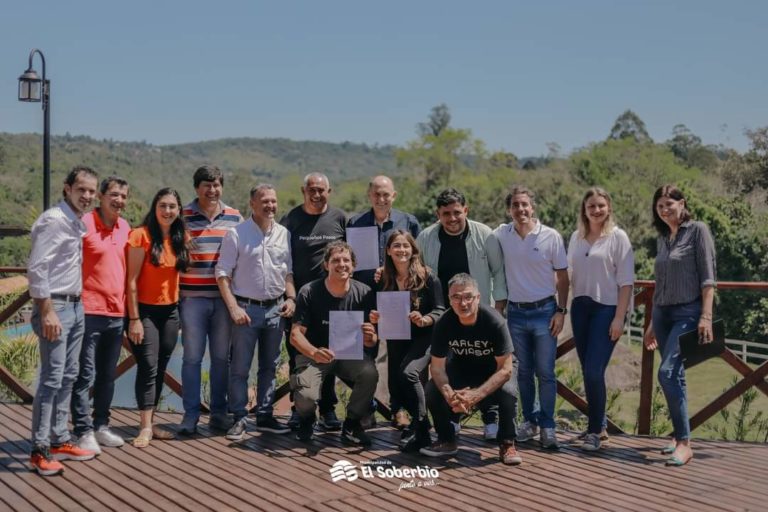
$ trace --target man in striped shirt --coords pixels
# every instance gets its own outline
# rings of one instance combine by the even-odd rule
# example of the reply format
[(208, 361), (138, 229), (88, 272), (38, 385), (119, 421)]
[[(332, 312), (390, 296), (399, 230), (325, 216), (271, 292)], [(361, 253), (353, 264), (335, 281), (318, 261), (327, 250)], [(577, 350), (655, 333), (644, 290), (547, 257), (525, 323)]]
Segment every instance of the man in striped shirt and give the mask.
[(221, 244), (227, 232), (243, 221), (239, 211), (224, 204), (221, 200), (224, 178), (220, 168), (210, 165), (205, 165), (197, 169), (193, 177), (197, 198), (184, 207), (183, 214), (191, 241), (190, 254), (191, 264), (188, 270), (180, 275), (180, 306), (183, 352), (182, 379), (184, 416), (178, 432), (187, 435), (195, 434), (200, 413), (201, 383), (201, 366), (207, 340), (209, 344), (210, 368), (210, 428), (226, 431), (229, 427), (227, 399), (231, 322), (227, 308), (221, 297), (214, 273), (219, 257)]

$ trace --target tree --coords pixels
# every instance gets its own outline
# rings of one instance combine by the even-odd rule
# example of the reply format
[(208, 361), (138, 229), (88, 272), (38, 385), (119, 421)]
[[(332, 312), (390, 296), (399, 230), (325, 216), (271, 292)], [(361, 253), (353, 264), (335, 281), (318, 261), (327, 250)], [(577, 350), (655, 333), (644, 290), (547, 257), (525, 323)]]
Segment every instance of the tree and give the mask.
[(427, 191), (441, 185), (447, 185), (450, 181), (452, 175), (466, 167), (465, 160), (472, 160), (477, 158), (484, 159), (484, 147), (482, 141), (472, 138), (470, 130), (451, 128), (448, 124), (450, 120), (450, 112), (444, 103), (433, 108), (428, 121), (417, 125), (417, 131), (420, 135), (416, 140), (408, 142), (405, 148), (396, 151), (398, 166), (413, 165), (424, 169), (424, 184)]
[(419, 123), (417, 126), (418, 133), (423, 136), (428, 135), (438, 136), (450, 125), (451, 117), (449, 109), (445, 103), (442, 103), (432, 108), (428, 121), (425, 123)]
[(719, 165), (719, 160), (716, 153), (708, 147), (702, 145), (702, 140), (683, 124), (678, 124), (673, 127), (672, 132), (673, 137), (666, 142), (667, 145), (675, 156), (689, 167), (697, 167), (703, 170), (713, 169)]
[(612, 128), (608, 138), (613, 140), (617, 140), (631, 138), (640, 143), (653, 142), (648, 133), (644, 123), (636, 113), (628, 109), (617, 118)]

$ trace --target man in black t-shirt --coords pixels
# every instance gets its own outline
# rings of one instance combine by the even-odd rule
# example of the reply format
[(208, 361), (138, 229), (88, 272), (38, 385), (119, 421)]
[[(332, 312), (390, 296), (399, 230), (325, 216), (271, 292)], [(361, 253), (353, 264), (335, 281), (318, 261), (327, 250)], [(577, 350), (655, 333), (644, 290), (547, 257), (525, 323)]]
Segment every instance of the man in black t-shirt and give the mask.
[(466, 273), (459, 273), (449, 280), (449, 299), (451, 307), (437, 322), (433, 331), (430, 370), (432, 377), (426, 389), (428, 407), (432, 415), (438, 437), (437, 442), (419, 451), (428, 457), (457, 454), (456, 433), (451, 423), (451, 413), (467, 414), (474, 408), (490, 402), (499, 404), (499, 426), (498, 437), (500, 458), (503, 463), (514, 465), (522, 463), (515, 449), (516, 387), (512, 341), (504, 319), (492, 308), (480, 303), (480, 295), (476, 281)]
[(354, 253), (346, 242), (336, 240), (325, 247), (324, 266), (328, 274), (326, 278), (316, 280), (302, 287), (298, 295), (291, 333), (291, 343), (299, 353), (296, 358), (296, 369), (291, 375), (296, 409), (300, 422), (297, 438), (303, 441), (311, 441), (312, 437), (316, 403), (319, 397), (321, 385), (326, 376), (337, 375), (350, 384), (352, 389), (342, 430), (342, 440), (362, 445), (370, 445), (371, 441), (359, 421), (367, 414), (376, 389), (379, 376), (373, 361), (369, 358), (358, 360), (337, 360), (329, 345), (329, 325), (330, 311), (364, 311), (364, 321), (362, 328), (364, 346), (374, 346), (378, 340), (375, 328), (369, 321), (369, 313), (375, 306), (375, 296), (370, 287), (351, 278), (355, 265)]
[[(326, 245), (332, 241), (345, 239), (346, 218), (343, 211), (328, 204), (328, 200), (331, 190), (329, 179), (323, 173), (310, 173), (304, 179), (302, 189), (303, 203), (290, 210), (279, 222), (292, 234), (290, 240), (296, 290), (308, 283), (326, 275), (323, 265), (323, 256)], [(335, 378), (330, 378), (324, 382), (319, 402), (320, 416), (320, 424), (327, 430), (338, 430), (341, 425), (335, 413), (335, 407), (338, 401), (335, 392)], [(288, 354), (289, 369), (292, 374), (295, 366), (296, 351), (289, 341), (290, 322), (287, 326), (286, 346)], [(298, 419), (294, 410), (288, 425), (294, 428), (298, 427)]]

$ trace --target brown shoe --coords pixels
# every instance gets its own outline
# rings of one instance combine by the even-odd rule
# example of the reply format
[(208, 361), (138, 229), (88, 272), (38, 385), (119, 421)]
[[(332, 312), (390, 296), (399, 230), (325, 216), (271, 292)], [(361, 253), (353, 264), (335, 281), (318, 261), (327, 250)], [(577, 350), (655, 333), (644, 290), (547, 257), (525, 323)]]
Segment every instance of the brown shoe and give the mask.
[(499, 455), (501, 462), (507, 465), (518, 465), (522, 463), (522, 459), (516, 449), (513, 441), (508, 441), (510, 442), (505, 442), (499, 446)]
[(410, 419), (407, 413), (403, 410), (399, 410), (395, 415), (392, 422), (392, 426), (399, 430), (402, 430), (410, 426)]

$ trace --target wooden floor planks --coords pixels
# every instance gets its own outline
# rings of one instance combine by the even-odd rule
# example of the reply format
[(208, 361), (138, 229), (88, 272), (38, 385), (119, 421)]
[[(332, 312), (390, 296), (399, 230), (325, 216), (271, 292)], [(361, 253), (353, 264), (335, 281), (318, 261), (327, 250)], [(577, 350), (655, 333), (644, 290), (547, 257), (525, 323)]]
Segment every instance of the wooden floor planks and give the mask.
[[(87, 510), (196, 511), (300, 510), (349, 512), (402, 511), (422, 512), (531, 510), (608, 511), (724, 511), (765, 510), (768, 506), (768, 445), (696, 440), (694, 462), (683, 468), (667, 468), (659, 451), (666, 440), (627, 436), (613, 437), (608, 447), (593, 455), (565, 445), (556, 452), (540, 450), (534, 441), (518, 446), (525, 464), (513, 468), (498, 463), (496, 446), (483, 440), (479, 431), (465, 428), (460, 437), (460, 453), (447, 461), (400, 453), (395, 447), (400, 433), (384, 426), (371, 432), (375, 445), (367, 449), (343, 446), (337, 433), (319, 433), (311, 446), (300, 443), (291, 436), (251, 433), (242, 442), (228, 442), (221, 433), (212, 432), (203, 420), (197, 435), (172, 441), (155, 441), (144, 451), (127, 445), (119, 449), (106, 449), (95, 461), (65, 463), (66, 471), (61, 477), (43, 478), (27, 470), (31, 407), (17, 404), (0, 404), (0, 510), (29, 511)], [(356, 465), (377, 462), (399, 467), (429, 466), (440, 471), (434, 487), (398, 489), (408, 478), (378, 478), (331, 482), (329, 468), (341, 459)], [(113, 428), (128, 439), (136, 435), (137, 411), (115, 409), (112, 416)], [(157, 419), (172, 430), (181, 418), (179, 414), (163, 413)]]

